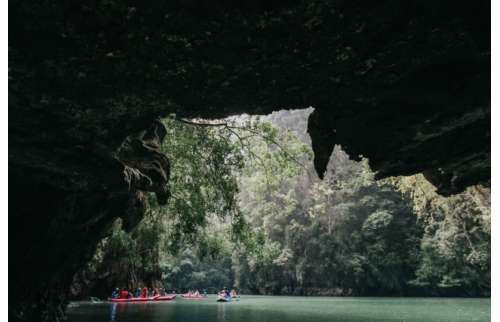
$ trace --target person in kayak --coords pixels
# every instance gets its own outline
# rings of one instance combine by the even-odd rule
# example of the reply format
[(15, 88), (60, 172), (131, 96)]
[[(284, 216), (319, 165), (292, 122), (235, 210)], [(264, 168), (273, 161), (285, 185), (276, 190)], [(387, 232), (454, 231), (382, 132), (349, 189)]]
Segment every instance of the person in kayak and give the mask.
[(119, 298), (124, 299), (128, 298), (129, 296), (129, 292), (127, 290), (123, 289), (119, 292)]
[(232, 297), (236, 297), (237, 295), (236, 291), (233, 289), (232, 289), (230, 293), (231, 298)]
[(138, 298), (139, 296), (140, 298), (141, 293), (141, 289), (139, 288), (137, 288), (134, 293), (134, 297)]
[(142, 289), (141, 296), (143, 298), (149, 297), (148, 296), (148, 291), (147, 287), (145, 287)]
[(230, 294), (226, 287), (224, 287), (223, 290), (222, 289), (219, 293), (219, 295), (226, 297), (230, 297)]
[(114, 298), (118, 298), (119, 294), (119, 290), (120, 292), (119, 288), (115, 288), (112, 293), (111, 297)]

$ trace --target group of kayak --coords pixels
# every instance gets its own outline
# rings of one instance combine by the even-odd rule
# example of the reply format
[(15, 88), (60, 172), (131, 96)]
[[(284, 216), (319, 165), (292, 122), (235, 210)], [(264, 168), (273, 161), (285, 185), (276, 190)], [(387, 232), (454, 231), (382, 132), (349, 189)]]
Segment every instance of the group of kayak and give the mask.
[(149, 289), (145, 287), (143, 288), (138, 288), (134, 291), (123, 289), (116, 288), (112, 293), (110, 300), (113, 302), (133, 302), (156, 301), (167, 301), (172, 300), (176, 298), (176, 294), (167, 294), (163, 288)]
[[(145, 287), (143, 288), (138, 288), (134, 291), (116, 288), (112, 293), (110, 300), (112, 302), (136, 302), (159, 301), (167, 301), (174, 300), (178, 294), (174, 292), (168, 295), (163, 288), (159, 288), (149, 289)], [(239, 300), (239, 296), (234, 289), (229, 291), (225, 288), (217, 294), (217, 302), (228, 302), (235, 298)], [(193, 290), (181, 295), (182, 298), (188, 300), (200, 300), (208, 297), (205, 289), (202, 294), (197, 290)]]

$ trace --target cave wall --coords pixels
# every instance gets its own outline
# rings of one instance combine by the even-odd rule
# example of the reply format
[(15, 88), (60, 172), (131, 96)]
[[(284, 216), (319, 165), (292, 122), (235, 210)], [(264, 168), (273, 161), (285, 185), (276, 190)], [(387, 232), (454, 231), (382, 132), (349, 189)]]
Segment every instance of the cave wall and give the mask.
[(89, 261), (95, 252), (96, 245), (106, 234), (117, 217), (122, 217), (124, 229), (130, 229), (139, 223), (144, 213), (146, 198), (144, 191), (154, 192), (160, 204), (165, 204), (168, 198), (167, 184), (169, 176), (168, 159), (160, 151), (159, 146), (165, 134), (165, 130), (161, 122), (154, 122), (148, 129), (128, 136), (107, 161), (84, 156), (77, 162), (81, 167), (72, 166), (71, 171), (48, 160), (39, 159), (37, 163), (9, 166), (9, 319), (13, 321), (57, 321), (63, 317), (64, 308), (67, 302), (68, 290), (75, 273)]
[(9, 290), (9, 314), (13, 321), (54, 321), (61, 317), (69, 284), (76, 269), (87, 260), (115, 217), (123, 216), (131, 227), (140, 220), (144, 206), (143, 191), (154, 191), (162, 204), (168, 201), (168, 159), (156, 149), (165, 131), (156, 119), (171, 113), (184, 117), (221, 117), (241, 113), (265, 114), (277, 109), (315, 107), (309, 119), (309, 129), (315, 154), (315, 166), (319, 174), (323, 173), (334, 145), (339, 144), (352, 156), (365, 155), (380, 178), (422, 172), (444, 195), (460, 192), (469, 185), (479, 183), (490, 185), (490, 5), (488, 1), (320, 1), (225, 1), (217, 2), (190, 0), (168, 1), (14, 1), (9, 2)]

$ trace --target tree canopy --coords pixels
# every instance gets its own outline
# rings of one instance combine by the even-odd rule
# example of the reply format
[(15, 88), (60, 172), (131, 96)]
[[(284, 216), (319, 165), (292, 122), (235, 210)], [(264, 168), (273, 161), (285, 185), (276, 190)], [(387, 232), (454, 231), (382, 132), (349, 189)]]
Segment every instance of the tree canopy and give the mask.
[(168, 131), (161, 149), (171, 160), (171, 201), (165, 206), (160, 206), (151, 198), (146, 217), (135, 230), (126, 233), (117, 221), (110, 236), (103, 240), (94, 260), (86, 269), (96, 276), (103, 276), (107, 286), (134, 287), (138, 285), (154, 285), (176, 290), (205, 289), (212, 291), (222, 287), (236, 287), (243, 291), (258, 294), (391, 295), (488, 295), (490, 287), (489, 207), (480, 207), (477, 194), (470, 191), (449, 198), (441, 197), (423, 177), (393, 178), (378, 182), (366, 159), (354, 161), (337, 145), (333, 151), (325, 178), (320, 181), (312, 167), (310, 141), (304, 133), (306, 111), (259, 117), (242, 116), (213, 121), (198, 119), (186, 120), (173, 115), (163, 121)]

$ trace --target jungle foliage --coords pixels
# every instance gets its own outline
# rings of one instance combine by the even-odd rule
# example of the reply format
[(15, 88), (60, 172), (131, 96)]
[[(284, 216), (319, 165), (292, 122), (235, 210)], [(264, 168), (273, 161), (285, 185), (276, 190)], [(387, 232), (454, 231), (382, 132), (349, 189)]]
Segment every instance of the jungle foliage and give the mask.
[[(172, 196), (167, 206), (159, 207), (152, 199), (146, 216), (136, 230), (126, 233), (118, 221), (110, 236), (102, 241), (97, 254), (86, 270), (94, 272), (91, 279), (100, 279), (106, 287), (134, 287), (138, 285), (161, 286), (178, 291), (197, 288), (213, 291), (222, 287), (235, 287), (246, 293), (262, 294), (329, 295), (431, 295), (484, 296), (490, 293), (490, 206), (478, 201), (478, 194), (470, 189), (460, 195), (444, 198), (435, 193), (435, 188), (420, 176), (376, 181), (366, 159), (356, 163), (337, 145), (333, 151), (324, 180), (319, 180), (313, 170), (310, 145), (304, 130), (304, 112), (293, 111), (264, 118), (240, 117), (213, 122), (178, 119), (174, 116), (164, 120), (168, 133), (162, 148), (172, 161), (170, 185)], [(105, 291), (90, 287), (95, 293)]]

